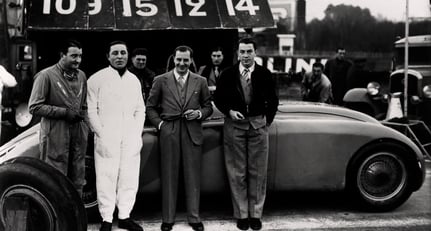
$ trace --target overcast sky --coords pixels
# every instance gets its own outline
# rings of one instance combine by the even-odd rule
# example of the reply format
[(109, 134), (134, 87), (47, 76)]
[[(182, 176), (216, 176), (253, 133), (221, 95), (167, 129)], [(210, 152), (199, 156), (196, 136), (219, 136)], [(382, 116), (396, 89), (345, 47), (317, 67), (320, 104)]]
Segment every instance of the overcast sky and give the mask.
[[(306, 13), (307, 21), (310, 21), (314, 18), (318, 18), (320, 19), (324, 17), (324, 11), (329, 4), (337, 5), (340, 4), (358, 6), (362, 8), (368, 8), (374, 17), (382, 17), (394, 21), (404, 21), (405, 19), (406, 0), (306, 0)], [(409, 17), (431, 17), (430, 0), (409, 0)]]

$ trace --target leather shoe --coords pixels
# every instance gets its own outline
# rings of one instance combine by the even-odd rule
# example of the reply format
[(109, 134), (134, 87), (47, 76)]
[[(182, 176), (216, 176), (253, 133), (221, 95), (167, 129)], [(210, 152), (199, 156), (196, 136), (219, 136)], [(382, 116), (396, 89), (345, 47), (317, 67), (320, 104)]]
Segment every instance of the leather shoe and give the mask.
[(262, 223), (260, 219), (258, 218), (250, 218), (249, 221), (250, 226), (252, 230), (261, 230), (262, 228)]
[(119, 219), (118, 222), (118, 227), (124, 229), (131, 231), (143, 231), (143, 228), (130, 218), (125, 218), (127, 219)]
[(245, 219), (238, 219), (237, 222), (237, 228), (241, 230), (248, 230), (249, 228), (249, 221), (246, 217)]
[(111, 231), (112, 229), (112, 223), (104, 221), (103, 221), (100, 228), (100, 231)]
[(172, 230), (172, 228), (174, 224), (175, 223), (167, 223), (163, 222), (161, 225), (161, 230), (164, 231), (168, 231)]
[(204, 231), (204, 227), (202, 222), (197, 222), (199, 223), (189, 223), (189, 224), (192, 228), (193, 230), (198, 231)]

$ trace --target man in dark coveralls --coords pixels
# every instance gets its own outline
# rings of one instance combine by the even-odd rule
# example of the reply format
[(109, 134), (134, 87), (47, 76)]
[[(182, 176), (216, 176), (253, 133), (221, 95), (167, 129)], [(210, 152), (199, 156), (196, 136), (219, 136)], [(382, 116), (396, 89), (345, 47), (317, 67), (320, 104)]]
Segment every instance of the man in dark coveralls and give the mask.
[(244, 38), (239, 41), (238, 51), (239, 63), (224, 70), (221, 74), (215, 94), (215, 105), (225, 115), (224, 132), (224, 145), (225, 161), (232, 197), (234, 216), (237, 220), (237, 227), (242, 230), (246, 230), (250, 227), (254, 230), (260, 230), (262, 226), (261, 220), (266, 193), (268, 154), (268, 128), (274, 119), (278, 105), (278, 98), (276, 94), (275, 84), (269, 70), (255, 63), (256, 51), (256, 42), (249, 38)]
[(87, 144), (88, 126), (84, 120), (87, 116), (87, 105), (86, 101), (87, 91), (87, 80), (86, 75), (82, 71), (78, 69), (82, 58), (82, 48), (80, 43), (73, 40), (65, 42), (62, 46), (60, 52), (60, 59), (58, 63), (43, 70), (36, 74), (29, 102), (29, 111), (34, 115), (41, 116), (40, 129), (40, 147), (41, 159), (53, 166), (69, 177), (74, 184), (79, 194), (82, 195), (83, 187), (85, 183), (85, 159)]

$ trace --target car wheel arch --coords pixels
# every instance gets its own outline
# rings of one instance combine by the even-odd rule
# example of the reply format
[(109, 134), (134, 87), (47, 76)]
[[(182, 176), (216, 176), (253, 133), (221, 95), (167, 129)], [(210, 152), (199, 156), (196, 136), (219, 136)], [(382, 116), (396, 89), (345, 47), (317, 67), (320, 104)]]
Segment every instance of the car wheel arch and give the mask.
[[(407, 198), (410, 196), (411, 192), (415, 191), (421, 185), (421, 181), (421, 177), (417, 177), (420, 171), (415, 171), (417, 164), (416, 156), (412, 148), (405, 144), (397, 140), (389, 139), (379, 139), (368, 143), (360, 148), (351, 158), (347, 166), (345, 180), (345, 188), (352, 195), (358, 196), (357, 182), (354, 180), (357, 176), (357, 171), (360, 168), (359, 163), (369, 160), (367, 158), (378, 152), (380, 150), (381, 153), (390, 153), (386, 156), (398, 156), (401, 158), (400, 162), (405, 163), (407, 181), (405, 183)], [(396, 208), (406, 200), (400, 199), (404, 201), (396, 205), (391, 205), (385, 206), (384, 203), (376, 203), (376, 207), (370, 206), (365, 206), (368, 208), (373, 210), (384, 211), (390, 210)], [(395, 148), (405, 149), (405, 151), (401, 151)]]

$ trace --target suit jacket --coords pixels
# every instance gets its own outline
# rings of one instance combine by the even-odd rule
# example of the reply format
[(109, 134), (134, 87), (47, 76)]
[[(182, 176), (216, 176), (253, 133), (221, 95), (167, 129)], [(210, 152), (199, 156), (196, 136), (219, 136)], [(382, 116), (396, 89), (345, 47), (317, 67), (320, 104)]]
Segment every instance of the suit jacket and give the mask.
[(271, 124), (275, 116), (279, 102), (276, 93), (275, 83), (269, 70), (255, 63), (255, 70), (251, 73), (252, 95), (252, 99), (249, 105), (246, 105), (243, 91), (241, 85), (239, 69), (239, 62), (237, 64), (224, 70), (220, 75), (215, 94), (215, 103), (218, 109), (227, 116), (229, 116), (229, 111), (233, 110), (241, 112), (244, 116), (251, 117), (263, 115), (266, 117), (266, 123)]
[[(194, 73), (190, 72), (187, 81), (186, 97), (184, 103), (181, 104), (179, 92), (177, 88), (176, 81), (173, 70), (156, 77), (154, 80), (147, 103), (147, 115), (152, 124), (157, 127), (161, 121), (169, 121), (184, 120), (189, 135), (194, 144), (201, 145), (203, 140), (201, 121), (211, 115), (213, 111), (210, 99), (211, 97), (205, 78)], [(201, 110), (202, 116), (200, 120), (186, 120), (183, 116), (184, 112), (190, 109)]]

